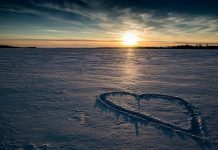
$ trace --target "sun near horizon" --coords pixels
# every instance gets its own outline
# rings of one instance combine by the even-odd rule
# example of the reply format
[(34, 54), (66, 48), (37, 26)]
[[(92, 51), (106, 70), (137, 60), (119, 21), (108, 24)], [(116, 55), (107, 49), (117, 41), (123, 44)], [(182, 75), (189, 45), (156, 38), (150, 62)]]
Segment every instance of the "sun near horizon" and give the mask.
[(136, 46), (139, 40), (139, 38), (135, 33), (131, 32), (126, 32), (128, 33), (123, 34), (122, 39), (122, 44), (126, 46)]
[[(6, 45), (18, 47), (58, 48), (87, 48), (110, 47), (155, 47), (179, 45), (197, 45), (201, 44), (206, 45), (218, 45), (218, 12), (215, 4), (217, 0), (194, 0), (197, 2), (187, 1), (179, 1), (165, 0), (161, 1), (145, 0), (147, 1), (137, 0), (133, 1), (129, 0), (116, 1), (102, 0), (60, 0), (48, 0), (43, 1), (33, 0), (27, 1), (5, 0), (0, 1), (0, 18), (1, 22), (0, 27), (0, 45)], [(195, 9), (192, 8), (194, 3)]]

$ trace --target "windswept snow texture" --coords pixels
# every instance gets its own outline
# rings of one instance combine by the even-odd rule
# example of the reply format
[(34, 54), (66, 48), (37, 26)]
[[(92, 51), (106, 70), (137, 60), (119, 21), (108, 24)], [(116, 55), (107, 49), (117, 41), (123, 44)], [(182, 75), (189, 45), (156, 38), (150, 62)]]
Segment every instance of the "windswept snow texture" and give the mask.
[[(187, 106), (175, 101), (163, 100), (163, 97), (145, 97), (142, 94), (140, 102), (134, 101), (130, 95), (114, 96), (107, 96), (108, 99), (120, 105), (124, 108), (150, 116), (153, 118), (157, 118), (163, 122), (182, 129), (187, 129), (198, 124), (200, 128), (189, 132), (191, 134), (212, 139), (216, 142), (218, 137), (218, 50), (194, 49), (190, 50), (129, 49), (0, 49), (0, 149), (67, 149), (102, 150), (109, 149), (114, 150), (121, 149), (145, 149), (149, 150), (188, 149), (196, 150), (203, 149), (218, 149), (217, 145), (176, 131), (178, 129), (165, 128), (157, 123), (142, 121), (134, 117), (130, 117), (106, 108), (96, 101), (97, 97), (103, 93), (117, 91), (125, 91), (138, 94), (155, 93), (162, 95), (168, 95), (181, 98), (188, 101), (193, 107), (194, 112), (199, 119), (195, 118), (195, 123), (192, 122), (192, 114)], [(204, 119), (202, 123), (200, 119)]]

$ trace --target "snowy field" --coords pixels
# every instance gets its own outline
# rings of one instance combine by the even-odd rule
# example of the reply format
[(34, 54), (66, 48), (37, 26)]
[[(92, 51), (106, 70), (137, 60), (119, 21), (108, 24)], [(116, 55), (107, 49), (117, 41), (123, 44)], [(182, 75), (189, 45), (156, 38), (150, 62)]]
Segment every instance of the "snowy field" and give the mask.
[[(156, 49), (36, 49), (0, 49), (0, 149), (60, 149), (105, 150), (109, 149), (114, 150), (135, 150), (167, 150), (171, 149), (179, 150), (188, 149), (192, 150), (207, 149), (218, 149), (217, 143), (218, 139), (218, 50), (194, 49), (190, 50)], [(159, 94), (172, 97), (166, 100), (162, 97), (153, 96), (143, 100), (138, 101), (136, 97), (127, 94), (115, 95), (107, 95), (107, 99), (120, 107), (118, 108), (129, 110), (134, 113), (139, 114), (160, 120), (160, 122), (138, 120), (137, 115), (132, 117), (117, 110), (108, 107), (97, 100), (100, 94), (115, 91), (123, 91), (133, 93), (137, 95), (146, 94)], [(173, 97), (181, 98), (191, 104), (202, 122), (204, 133), (201, 134), (193, 131), (183, 133), (177, 130), (189, 128), (196, 123), (191, 122), (192, 117), (187, 106), (173, 100)], [(201, 138), (194, 138), (193, 134)], [(164, 126), (170, 124), (169, 128)]]

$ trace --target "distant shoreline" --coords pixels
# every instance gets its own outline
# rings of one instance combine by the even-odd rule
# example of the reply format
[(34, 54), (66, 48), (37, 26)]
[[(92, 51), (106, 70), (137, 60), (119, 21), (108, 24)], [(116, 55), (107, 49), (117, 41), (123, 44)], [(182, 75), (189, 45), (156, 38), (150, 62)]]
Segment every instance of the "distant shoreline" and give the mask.
[(161, 46), (145, 47), (99, 47), (97, 48), (104, 49), (110, 48), (113, 49), (120, 49), (127, 48), (142, 49), (218, 49), (218, 46), (206, 46), (198, 45), (194, 46), (190, 45), (177, 45), (175, 46)]
[[(87, 47), (88, 48), (84, 47), (85, 48), (81, 47), (81, 48), (78, 47), (78, 49), (214, 49), (218, 49), (218, 46), (211, 46), (205, 45), (207, 46), (198, 45), (194, 46), (190, 45), (178, 45), (174, 46), (160, 46), (144, 47), (89, 47), (91, 48)], [(0, 45), (0, 48), (40, 48), (38, 47), (20, 47), (14, 46), (4, 45)], [(77, 47), (66, 47), (66, 49), (69, 48), (76, 49)], [(54, 48), (58, 48), (58, 47), (54, 47)], [(62, 47), (60, 47), (60, 48), (64, 48)]]
[(4, 45), (0, 45), (0, 48), (38, 48), (36, 47), (20, 47), (14, 46)]

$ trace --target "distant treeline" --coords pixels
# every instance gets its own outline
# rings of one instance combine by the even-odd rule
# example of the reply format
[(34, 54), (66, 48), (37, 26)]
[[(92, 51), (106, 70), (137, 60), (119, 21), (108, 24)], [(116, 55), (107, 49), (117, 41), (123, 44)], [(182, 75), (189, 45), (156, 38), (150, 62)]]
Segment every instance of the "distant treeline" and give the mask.
[(19, 47), (6, 45), (0, 45), (0, 48), (37, 48), (35, 47)]
[(207, 46), (203, 46), (199, 44), (199, 45), (194, 46), (192, 45), (181, 45), (171, 46), (167, 46), (161, 47), (163, 46), (157, 47), (138, 47), (140, 48), (144, 48), (159, 49), (218, 49), (218, 46), (211, 46), (205, 45)]
[[(207, 45), (203, 46), (200, 44), (195, 46), (191, 45), (184, 45), (168, 46), (161, 46), (145, 47), (98, 47), (96, 48), (103, 49), (119, 49), (128, 48), (143, 49), (218, 49), (218, 46), (211, 46)], [(12, 46), (4, 45), (0, 45), (0, 48), (38, 48), (36, 47), (20, 47)]]
[(114, 49), (118, 48), (122, 49), (125, 48), (129, 48), (144, 49), (218, 49), (218, 46), (211, 46), (207, 45), (203, 46), (200, 44), (195, 46), (191, 45), (184, 45), (168, 46), (160, 46), (144, 47), (98, 47), (104, 49), (108, 48), (112, 48)]

